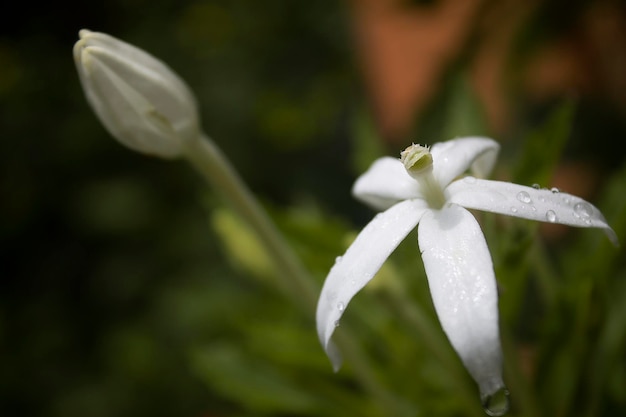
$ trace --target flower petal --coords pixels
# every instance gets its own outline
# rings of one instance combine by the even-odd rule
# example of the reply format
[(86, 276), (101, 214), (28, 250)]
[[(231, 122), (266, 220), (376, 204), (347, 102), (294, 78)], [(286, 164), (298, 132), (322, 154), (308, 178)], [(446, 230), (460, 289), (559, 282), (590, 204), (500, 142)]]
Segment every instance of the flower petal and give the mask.
[(433, 175), (442, 187), (446, 186), (457, 177), (468, 170), (474, 175), (478, 177), (487, 177), (491, 172), (495, 163), (500, 147), (498, 143), (491, 139), (483, 137), (465, 137), (443, 142), (437, 143), (432, 146), (431, 152), (433, 159)]
[(469, 177), (452, 183), (446, 190), (450, 201), (467, 208), (475, 209), (545, 222), (563, 224), (578, 227), (589, 227), (602, 228), (613, 244), (618, 245), (617, 236), (607, 223), (601, 212), (594, 206), (581, 198), (562, 192), (534, 188), (506, 182), (475, 179)]
[(490, 254), (481, 229), (471, 213), (459, 206), (451, 204), (438, 211), (429, 211), (421, 218), (418, 230), (418, 239), (434, 305), (443, 329), (468, 370), (478, 384), (483, 397), (494, 393), (503, 387), (501, 363), (502, 357), (499, 339), (497, 298), (496, 282)]
[(423, 213), (427, 210), (426, 203), (421, 200), (406, 200), (395, 205), (386, 211), (378, 214), (360, 233), (344, 255), (338, 259), (327, 277), (321, 292), (316, 314), (317, 330), (321, 342), (336, 371), (342, 362), (339, 353), (330, 340), (336, 326), (352, 297), (370, 281), (388, 257), (411, 230), (415, 228)]
[(390, 207), (399, 201), (414, 198), (420, 198), (419, 185), (414, 179), (410, 177), (400, 160), (389, 157), (384, 157), (376, 160), (367, 171), (358, 178), (353, 187), (352, 192), (355, 197), (360, 200), (379, 210), (384, 210)]

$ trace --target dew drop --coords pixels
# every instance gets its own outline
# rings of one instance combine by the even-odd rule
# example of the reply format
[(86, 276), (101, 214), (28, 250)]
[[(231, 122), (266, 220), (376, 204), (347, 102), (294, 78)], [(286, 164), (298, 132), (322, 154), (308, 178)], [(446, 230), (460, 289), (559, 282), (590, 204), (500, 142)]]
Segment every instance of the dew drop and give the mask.
[(555, 212), (552, 210), (548, 210), (546, 213), (546, 220), (551, 223), (553, 223), (557, 221), (557, 217)]
[(472, 184), (476, 183), (476, 178), (472, 176), (466, 176), (464, 179), (465, 182), (469, 184)]
[(339, 327), (340, 326), (340, 322), (341, 321), (337, 320), (334, 322), (334, 326), (336, 327)]
[(345, 309), (345, 306), (343, 302), (339, 302), (337, 305), (337, 308), (340, 313), (343, 313)]
[(490, 395), (483, 397), (482, 402), (483, 408), (486, 414), (490, 416), (503, 416), (508, 412), (510, 403), (508, 390), (504, 387), (494, 393)]
[(551, 192), (555, 194), (560, 192), (559, 188), (555, 187), (554, 187), (550, 189)]
[(541, 188), (539, 184), (536, 183), (532, 185), (532, 188), (538, 190)]
[(515, 207), (511, 207), (510, 210), (512, 213), (517, 213), (518, 209)]
[(342, 259), (342, 256), (337, 256), (335, 260), (335, 263), (339, 263)]
[(528, 204), (532, 202), (530, 195), (525, 191), (520, 191), (517, 195), (517, 200), (518, 200), (523, 203)]
[(591, 217), (592, 213), (592, 209), (590, 205), (588, 203), (580, 202), (574, 206), (574, 212), (575, 216), (582, 219), (587, 220)]

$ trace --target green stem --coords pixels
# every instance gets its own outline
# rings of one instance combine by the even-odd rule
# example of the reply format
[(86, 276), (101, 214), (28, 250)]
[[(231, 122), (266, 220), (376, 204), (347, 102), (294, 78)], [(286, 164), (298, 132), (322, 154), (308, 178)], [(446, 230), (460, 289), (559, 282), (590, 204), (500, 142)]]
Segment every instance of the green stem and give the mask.
[(501, 327), (501, 339), (504, 356), (505, 372), (507, 383), (513, 402), (518, 405), (516, 408), (520, 416), (527, 416), (532, 417), (541, 416), (542, 414), (539, 410), (536, 400), (533, 394), (528, 380), (520, 366), (521, 359), (512, 335), (510, 331), (507, 327)]
[[(515, 397), (514, 401), (518, 405), (518, 410), (521, 416), (539, 416), (542, 414), (532, 387), (532, 383), (522, 369), (520, 364), (523, 359), (520, 357), (519, 350), (512, 333), (508, 327), (501, 327), (501, 338), (505, 361), (505, 371), (510, 391)], [(537, 281), (541, 287), (541, 294), (548, 307), (548, 311), (552, 310), (556, 301), (556, 294), (559, 292), (555, 285), (557, 275), (546, 256), (546, 251), (540, 241), (536, 239), (529, 250), (532, 261), (531, 263), (532, 271), (537, 275)]]
[[(262, 242), (276, 265), (278, 271), (277, 278), (281, 287), (304, 312), (311, 319), (316, 306), (318, 292), (315, 287), (313, 279), (301, 263), (265, 211), (219, 149), (209, 138), (203, 136), (185, 143), (185, 156), (191, 164), (212, 186), (226, 197), (233, 207), (248, 223)], [(403, 415), (399, 402), (380, 383), (363, 350), (359, 344), (353, 342), (354, 339), (347, 334), (347, 329), (342, 329), (343, 335), (337, 338), (337, 344), (350, 360), (355, 375), (365, 390), (377, 399), (384, 413), (395, 415)]]
[(349, 333), (345, 327), (333, 335), (333, 340), (340, 349), (343, 356), (349, 359), (352, 371), (362, 385), (377, 401), (379, 415), (384, 416), (396, 416), (401, 417), (415, 415), (415, 411), (413, 406), (404, 400), (399, 398), (381, 386), (377, 379), (379, 379), (375, 372), (368, 363), (368, 359), (366, 354), (354, 337)]
[(557, 283), (559, 279), (559, 274), (555, 271), (554, 267), (551, 263), (546, 254), (547, 250), (544, 244), (536, 238), (530, 249), (531, 253), (530, 254), (533, 261), (531, 263), (533, 270), (538, 277), (537, 281), (540, 286), (542, 296), (547, 304), (548, 311), (554, 308), (554, 306), (557, 301), (559, 291)]
[(459, 397), (463, 402), (466, 412), (470, 415), (477, 417), (484, 417), (484, 412), (481, 406), (477, 390), (472, 388), (468, 382), (470, 380), (460, 361), (442, 332), (438, 331), (433, 324), (433, 322), (420, 307), (406, 297), (404, 293), (395, 290), (391, 290), (384, 293), (384, 297), (388, 303), (404, 320), (417, 329), (421, 341), (428, 347), (431, 352), (438, 360), (451, 377), (450, 379), (456, 386)]
[(197, 140), (186, 142), (185, 155), (191, 164), (213, 187), (224, 195), (242, 218), (246, 220), (259, 238), (275, 263), (279, 272), (278, 277), (280, 286), (297, 301), (309, 318), (316, 307), (316, 292), (312, 280), (307, 272), (298, 260), (269, 217), (226, 158), (210, 139), (198, 136)]

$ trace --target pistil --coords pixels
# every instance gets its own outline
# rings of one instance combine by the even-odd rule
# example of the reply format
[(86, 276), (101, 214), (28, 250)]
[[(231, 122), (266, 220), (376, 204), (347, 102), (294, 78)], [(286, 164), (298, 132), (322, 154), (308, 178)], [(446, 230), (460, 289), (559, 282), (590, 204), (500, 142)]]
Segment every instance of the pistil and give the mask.
[(401, 160), (408, 174), (420, 183), (420, 187), (423, 197), (427, 202), (431, 208), (436, 209), (442, 208), (446, 201), (443, 189), (435, 179), (433, 175), (433, 159), (429, 149), (430, 148), (419, 145), (413, 144), (401, 152)]

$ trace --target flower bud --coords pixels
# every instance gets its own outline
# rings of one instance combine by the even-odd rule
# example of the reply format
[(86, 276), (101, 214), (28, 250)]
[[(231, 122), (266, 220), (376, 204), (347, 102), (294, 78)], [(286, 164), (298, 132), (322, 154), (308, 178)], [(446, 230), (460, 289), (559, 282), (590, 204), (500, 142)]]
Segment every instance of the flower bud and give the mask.
[(199, 120), (196, 102), (189, 88), (172, 70), (161, 61), (142, 50), (106, 34), (81, 30), (73, 51), (74, 57), (81, 83), (88, 101), (96, 114), (107, 130), (120, 142), (133, 150), (165, 158), (174, 158), (182, 155), (183, 141), (199, 136)]

